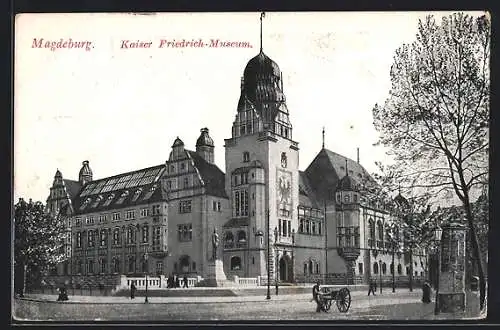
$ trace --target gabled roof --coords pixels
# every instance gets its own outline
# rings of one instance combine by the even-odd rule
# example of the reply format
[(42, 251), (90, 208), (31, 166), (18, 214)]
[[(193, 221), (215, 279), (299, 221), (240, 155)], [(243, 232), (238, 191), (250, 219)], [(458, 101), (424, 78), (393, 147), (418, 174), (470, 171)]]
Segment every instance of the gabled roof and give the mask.
[(193, 151), (185, 150), (193, 160), (195, 166), (198, 170), (203, 181), (205, 189), (206, 194), (217, 197), (228, 198), (228, 197), (225, 191), (225, 174), (214, 164), (209, 163), (202, 157), (197, 153)]
[[(323, 148), (314, 159), (304, 172), (308, 180), (309, 184), (316, 196), (317, 201), (330, 200), (332, 199), (331, 193), (336, 191), (340, 180), (348, 173), (351, 179), (356, 183), (361, 183), (369, 185), (378, 185), (374, 179), (370, 175), (360, 164), (353, 160), (331, 151)], [(347, 162), (347, 169), (346, 166), (346, 160)]]
[(165, 169), (165, 164), (155, 166), (89, 182), (85, 184), (77, 195), (73, 200), (73, 206), (76, 214), (81, 214), (97, 212), (110, 209), (124, 208), (133, 205), (144, 204), (159, 201), (163, 199), (161, 188), (159, 180)]

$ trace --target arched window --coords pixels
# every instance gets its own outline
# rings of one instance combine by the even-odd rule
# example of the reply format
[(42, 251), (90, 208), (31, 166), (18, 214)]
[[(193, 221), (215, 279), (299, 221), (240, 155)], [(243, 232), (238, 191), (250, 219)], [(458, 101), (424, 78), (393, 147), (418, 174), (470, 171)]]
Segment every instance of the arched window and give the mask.
[(320, 267), (319, 263), (317, 263), (315, 264), (316, 270), (316, 274), (319, 274), (320, 272)]
[(378, 274), (379, 268), (378, 264), (376, 261), (373, 265), (373, 272), (374, 274)]
[(238, 241), (239, 242), (246, 242), (246, 235), (245, 231), (241, 230), (242, 231), (239, 231), (237, 235)]
[(307, 275), (308, 265), (307, 263), (304, 263), (304, 275)]
[(402, 268), (401, 264), (398, 264), (397, 269), (398, 275), (402, 275)]
[(384, 274), (385, 275), (387, 271), (386, 263), (384, 262), (382, 265), (382, 274)]
[(249, 152), (244, 152), (243, 155), (243, 162), (249, 162), (250, 160), (250, 156)]
[(377, 223), (378, 236), (378, 240), (383, 241), (384, 235), (383, 225), (381, 221), (379, 220)]
[(224, 244), (225, 248), (232, 248), (234, 244), (234, 237), (232, 232), (228, 231), (226, 231), (224, 235)]
[(231, 270), (240, 270), (241, 268), (241, 258), (237, 256), (233, 256), (232, 258), (231, 256), (230, 264)]
[(313, 262), (311, 259), (309, 262), (309, 273), (312, 274), (313, 272)]
[(369, 230), (370, 238), (373, 242), (375, 239), (375, 224), (372, 218), (371, 220), (370, 218), (369, 223)]

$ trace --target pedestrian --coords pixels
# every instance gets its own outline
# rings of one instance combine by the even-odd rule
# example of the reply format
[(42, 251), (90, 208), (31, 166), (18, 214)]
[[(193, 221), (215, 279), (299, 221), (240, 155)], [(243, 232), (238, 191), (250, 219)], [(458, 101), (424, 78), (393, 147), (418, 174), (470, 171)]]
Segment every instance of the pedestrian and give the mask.
[(313, 287), (312, 293), (313, 295), (313, 299), (316, 303), (317, 305), (316, 312), (321, 312), (322, 308), (321, 310), (320, 295), (320, 287), (319, 280)]
[(422, 288), (422, 302), (426, 304), (431, 302), (431, 287), (428, 281), (425, 281)]
[(372, 279), (370, 279), (369, 286), (369, 287), (368, 295), (369, 297), (371, 292), (375, 297), (376, 293), (375, 295), (376, 287), (376, 282)]
[(276, 281), (275, 286), (275, 293), (277, 297), (278, 295), (279, 289), (278, 288), (278, 284)]
[(187, 275), (184, 275), (183, 280), (183, 288), (188, 288), (188, 280)]
[(59, 288), (59, 293), (57, 301), (67, 301), (68, 299), (67, 291), (64, 285)]
[(130, 287), (130, 295), (131, 299), (134, 299), (135, 298), (136, 288), (135, 283), (133, 280)]
[(174, 275), (176, 276), (175, 281), (175, 286), (176, 288), (180, 288), (180, 279), (178, 275)]

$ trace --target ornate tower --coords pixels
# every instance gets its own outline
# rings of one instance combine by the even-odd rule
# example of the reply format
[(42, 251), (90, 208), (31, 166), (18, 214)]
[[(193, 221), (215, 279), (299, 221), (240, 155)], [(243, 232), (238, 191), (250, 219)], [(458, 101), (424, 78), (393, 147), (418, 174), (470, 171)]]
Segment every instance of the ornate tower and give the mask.
[(196, 152), (209, 163), (212, 164), (214, 163), (214, 143), (212, 139), (209, 135), (209, 131), (208, 128), (202, 128), (201, 130), (201, 134), (197, 140), (196, 143)]
[[(248, 239), (244, 245), (238, 245), (247, 252), (242, 255), (242, 268), (245, 271), (238, 273), (244, 276), (266, 275), (267, 264), (270, 268), (272, 277), (276, 263), (273, 255), (279, 251), (291, 251), (292, 241), (292, 230), (297, 231), (298, 181), (299, 150), (298, 143), (292, 140), (292, 128), (283, 90), (282, 74), (277, 64), (264, 53), (261, 46), (261, 51), (246, 64), (241, 84), (241, 92), (236, 115), (232, 127), (232, 137), (225, 140), (226, 180), (225, 186), (232, 206), (232, 216), (226, 231), (238, 232), (242, 230), (246, 231)], [(267, 256), (267, 235), (270, 235), (271, 249)], [(273, 237), (275, 227), (277, 231), (277, 239)], [(229, 253), (234, 251), (224, 250)]]
[(62, 206), (68, 203), (70, 198), (67, 193), (62, 174), (58, 169), (55, 174), (52, 187), (50, 189), (50, 193), (47, 199), (46, 204), (46, 211), (52, 215), (57, 215)]
[(91, 182), (93, 178), (93, 174), (92, 171), (89, 166), (89, 162), (90, 161), (86, 160), (82, 162), (82, 168), (80, 169), (79, 176), (79, 182), (81, 185), (82, 186), (89, 182)]
[(347, 167), (347, 159), (346, 161), (346, 175), (339, 181), (336, 192), (337, 230), (338, 253), (346, 261), (348, 284), (354, 284), (355, 266), (355, 262), (360, 254), (360, 194), (359, 187), (355, 180), (349, 174)]

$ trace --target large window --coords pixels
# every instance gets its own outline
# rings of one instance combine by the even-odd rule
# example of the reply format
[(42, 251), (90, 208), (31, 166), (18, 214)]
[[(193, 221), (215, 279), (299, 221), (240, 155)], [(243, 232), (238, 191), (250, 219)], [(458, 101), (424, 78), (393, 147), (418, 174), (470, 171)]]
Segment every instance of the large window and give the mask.
[(82, 234), (81, 232), (77, 232), (76, 235), (76, 246), (77, 248), (81, 248), (82, 246)]
[(101, 230), (100, 235), (100, 246), (103, 247), (107, 246), (107, 235), (108, 233), (106, 229), (102, 229), (104, 230)]
[(115, 228), (113, 232), (113, 245), (119, 245), (120, 243), (120, 230), (119, 228)]
[(230, 264), (231, 270), (240, 270), (241, 268), (241, 258), (237, 256), (233, 256), (232, 258), (231, 256)]
[(120, 271), (120, 259), (117, 257), (116, 256), (113, 260), (113, 272), (115, 273), (119, 273)]
[(230, 231), (226, 231), (224, 235), (224, 247), (226, 248), (230, 248), (234, 247), (234, 237), (232, 232)]
[(374, 242), (375, 240), (375, 221), (374, 223), (373, 219), (369, 219), (369, 237), (372, 241), (370, 242)]
[(102, 258), (99, 260), (100, 266), (100, 273), (105, 273), (106, 271), (106, 259)]
[(149, 228), (148, 226), (144, 226), (142, 229), (142, 241), (143, 243), (147, 243), (148, 242), (149, 234)]
[(384, 233), (382, 221), (381, 223), (380, 219), (377, 223), (378, 236), (378, 240), (383, 241), (384, 237)]
[(89, 230), (88, 233), (88, 247), (94, 247), (95, 245), (95, 231), (91, 230)]
[(291, 222), (292, 221), (288, 220), (279, 219), (278, 226), (278, 232), (281, 236), (286, 237), (290, 237), (291, 235)]
[(161, 227), (154, 227), (153, 232), (153, 246), (155, 249), (159, 249), (161, 242)]
[(190, 213), (191, 211), (191, 200), (184, 200), (179, 202), (179, 213)]
[(180, 224), (182, 225), (178, 225), (178, 240), (182, 242), (189, 241), (193, 240), (192, 239), (192, 224)]
[(127, 244), (133, 244), (135, 240), (134, 239), (135, 233), (133, 228), (132, 227), (128, 227), (127, 230)]
[(248, 192), (246, 191), (235, 191), (234, 194), (233, 207), (235, 216), (248, 216), (249, 203), (248, 198)]

